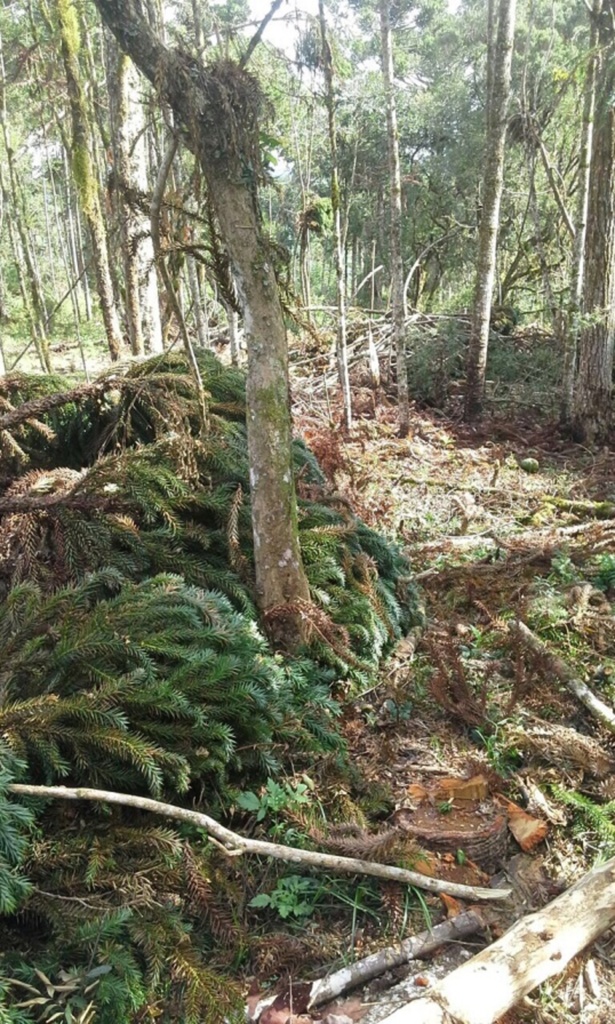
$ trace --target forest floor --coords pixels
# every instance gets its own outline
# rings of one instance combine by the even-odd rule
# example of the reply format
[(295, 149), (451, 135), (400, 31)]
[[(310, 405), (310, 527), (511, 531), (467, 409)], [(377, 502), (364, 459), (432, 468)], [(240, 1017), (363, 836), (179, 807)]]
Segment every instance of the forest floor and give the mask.
[[(324, 762), (272, 783), (271, 802), (299, 793), (272, 823), (256, 826), (272, 838), (322, 845), (340, 854), (401, 862), (442, 879), (473, 885), (511, 885), (513, 899), (481, 910), (489, 924), (488, 935), (441, 949), (428, 961), (392, 972), (308, 1018), (285, 984), (323, 975), (459, 912), (460, 904), (399, 885), (293, 876), (278, 878), (270, 867), (249, 885), (278, 900), (248, 916), (253, 949), (243, 968), (250, 972), (254, 1001), (270, 992), (280, 992), (278, 1004), (262, 1013), (259, 1024), (303, 1024), (338, 1015), (330, 1024), (376, 1024), (394, 1008), (472, 955), (529, 911), (542, 907), (603, 858), (615, 854), (615, 748), (611, 733), (570, 691), (570, 677), (584, 682), (606, 705), (615, 706), (615, 455), (609, 448), (594, 453), (570, 442), (531, 405), (504, 405), (477, 426), (463, 425), (452, 400), (446, 412), (413, 406), (409, 437), (397, 437), (395, 399), (356, 384), (354, 391), (356, 424), (347, 435), (338, 424), (339, 396), (322, 390), (322, 374), (294, 369), (295, 428), (311, 447), (343, 507), (403, 546), (425, 607), (425, 625), (397, 646), (373, 688), (358, 694), (342, 689), (342, 726), (355, 776), (350, 782)], [(505, 1024), (608, 1024), (613, 1018), (615, 934), (608, 933), (505, 1019)], [(303, 805), (306, 776), (317, 820), (326, 822), (319, 836)], [(79, 372), (74, 349), (55, 353), (65, 372)], [(531, 631), (520, 635), (515, 622)]]
[[(398, 439), (394, 403), (381, 400), (375, 412), (369, 390), (356, 389), (357, 422), (348, 436), (330, 422), (330, 402), (307, 394), (297, 381), (296, 427), (314, 450), (334, 489), (367, 523), (402, 543), (425, 602), (426, 627), (402, 643), (384, 668), (378, 685), (348, 703), (343, 726), (354, 765), (375, 791), (388, 793), (389, 813), (370, 833), (398, 829), (432, 851), (431, 869), (435, 875), (473, 884), (512, 884), (514, 896), (504, 910), (490, 911), (491, 938), (496, 937), (520, 916), (545, 904), (615, 848), (615, 753), (611, 735), (568, 690), (547, 652), (555, 653), (608, 705), (615, 701), (615, 452), (592, 453), (563, 439), (554, 427), (504, 414), (471, 427), (435, 411), (413, 409), (409, 438)], [(615, 979), (611, 966), (615, 937), (611, 932), (505, 1019), (507, 1024), (524, 1022), (602, 1024), (611, 1021)], [(410, 970), (401, 990), (383, 1000), (381, 989), (400, 980), (393, 974), (327, 1010), (372, 1024), (417, 990), (485, 944), (478, 940), (464, 948), (449, 948)], [(407, 936), (444, 916), (440, 899), (426, 895), (409, 908), (393, 885), (388, 891), (389, 927), (397, 922)], [(385, 945), (378, 918), (357, 918), (356, 907), (341, 944), (350, 960)], [(510, 625), (521, 620), (549, 651), (530, 650)], [(445, 901), (448, 915), (458, 912), (454, 901)]]

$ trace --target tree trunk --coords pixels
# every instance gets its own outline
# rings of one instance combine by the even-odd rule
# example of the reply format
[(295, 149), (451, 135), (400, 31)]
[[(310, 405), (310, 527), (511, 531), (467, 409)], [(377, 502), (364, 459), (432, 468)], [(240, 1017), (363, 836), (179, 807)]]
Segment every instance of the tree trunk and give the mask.
[(521, 919), (499, 940), (452, 973), (421, 998), (407, 1004), (384, 1019), (380, 1024), (495, 1024), (505, 1013), (542, 982), (562, 972), (574, 957), (615, 923), (615, 858), (582, 876), (578, 882), (544, 909)]
[(98, 185), (93, 168), (90, 149), (91, 140), (86, 107), (81, 84), (78, 57), (80, 46), (80, 32), (76, 13), (72, 0), (57, 0), (57, 10), (61, 36), (61, 46), (70, 104), (72, 131), (72, 150), (71, 154), (73, 174), (81, 206), (90, 234), (98, 293), (109, 351), (113, 360), (118, 360), (121, 351), (122, 339), (109, 266), (106, 237), (98, 193)]
[(138, 94), (138, 73), (129, 57), (112, 52), (109, 86), (115, 123), (114, 142), (122, 215), (126, 295), (126, 313), (132, 354), (159, 353), (163, 350), (158, 287), (150, 220), (140, 204), (148, 191), (144, 109)]
[(390, 0), (380, 0), (381, 54), (385, 94), (390, 185), (390, 223), (391, 301), (397, 374), (399, 430), (399, 437), (406, 437), (409, 430), (409, 401), (405, 330), (404, 277), (402, 253), (402, 202), (398, 131), (394, 84), (394, 75), (390, 18)]
[(170, 105), (189, 145), (200, 161), (237, 284), (248, 343), (247, 421), (257, 600), (275, 642), (294, 647), (303, 635), (303, 603), (309, 601), (309, 588), (302, 564), (298, 538), (296, 502), (292, 472), (287, 343), (284, 321), (273, 266), (261, 228), (256, 199), (256, 184), (259, 171), (259, 119), (262, 102), (256, 79), (228, 60), (206, 68), (180, 51), (167, 49), (141, 16), (136, 0), (95, 0), (100, 13), (122, 47)]
[(584, 86), (583, 117), (577, 181), (577, 202), (575, 222), (575, 235), (573, 265), (570, 290), (570, 301), (565, 332), (565, 344), (562, 388), (561, 419), (563, 424), (568, 425), (571, 421), (577, 360), (579, 321), (582, 305), (585, 247), (590, 186), (590, 176), (595, 100), (598, 17), (601, 0), (593, 0), (593, 10), (590, 19), (589, 52)]
[(491, 91), (487, 105), (487, 127), (482, 216), (479, 229), (477, 268), (472, 322), (467, 361), (467, 376), (465, 402), (465, 413), (467, 420), (476, 417), (482, 411), (486, 371), (493, 286), (495, 277), (497, 239), (501, 198), (503, 187), (504, 155), (516, 9), (516, 0), (500, 0), (495, 47), (489, 44), (489, 59), (493, 59), (494, 65), (487, 77)]
[(6, 218), (10, 245), (24, 310), (27, 316), (30, 330), (31, 342), (35, 347), (40, 364), (43, 373), (51, 372), (48, 347), (42, 341), (39, 331), (39, 320), (33, 308), (30, 294), (27, 285), (24, 264), (23, 251), (20, 246), (21, 232), (16, 233), (14, 220), (19, 218), (19, 214), (6, 189), (0, 163), (0, 193), (3, 207), (12, 211), (11, 216)]
[(193, 313), (198, 343), (201, 348), (210, 348), (207, 313), (204, 307), (203, 297), (199, 282), (196, 261), (192, 254), (188, 253), (186, 259), (186, 266)]
[[(17, 266), (22, 295), (30, 320), (32, 337), (43, 372), (51, 372), (51, 366), (47, 332), (47, 311), (41, 282), (37, 267), (27, 224), (27, 218), (23, 188), (18, 176), (8, 119), (8, 113), (6, 103), (6, 78), (2, 40), (0, 36), (0, 119), (7, 164), (10, 193), (10, 202), (6, 204), (7, 192), (4, 182), (0, 185), (6, 206), (11, 212), (9, 223), (9, 230), (12, 234), (11, 243)], [(27, 273), (24, 274), (20, 258), (19, 247)], [(19, 239), (18, 245), (14, 229)]]
[(612, 420), (612, 395), (613, 349), (615, 334), (615, 113), (613, 105), (615, 90), (615, 0), (601, 0), (597, 24), (598, 43), (595, 117), (592, 145), (583, 285), (583, 309), (584, 319), (579, 338), (578, 365), (573, 398), (572, 428), (575, 439), (590, 445), (606, 442)]
[(236, 311), (230, 305), (224, 304), (224, 306), (228, 321), (229, 339), (231, 362), (233, 366), (239, 366), (241, 362), (241, 353), (239, 331), (239, 317)]
[(342, 394), (345, 426), (349, 430), (352, 425), (352, 404), (349, 375), (346, 336), (347, 332), (344, 255), (341, 223), (340, 194), (338, 167), (337, 136), (332, 56), (327, 37), (325, 14), (323, 0), (319, 0), (319, 16), (325, 86), (325, 101), (327, 109), (331, 165), (331, 179), (330, 186), (333, 223), (337, 305), (338, 320), (336, 338), (336, 351), (339, 377)]

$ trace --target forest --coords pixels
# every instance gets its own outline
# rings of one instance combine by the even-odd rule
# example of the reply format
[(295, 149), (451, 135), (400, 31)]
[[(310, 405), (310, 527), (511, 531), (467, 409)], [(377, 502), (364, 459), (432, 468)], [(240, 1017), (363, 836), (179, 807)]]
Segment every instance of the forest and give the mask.
[(0, 1024), (605, 1024), (610, 1024), (615, 983), (615, 469), (612, 383), (615, 334), (615, 0), (2, 0), (0, 7), (0, 746)]

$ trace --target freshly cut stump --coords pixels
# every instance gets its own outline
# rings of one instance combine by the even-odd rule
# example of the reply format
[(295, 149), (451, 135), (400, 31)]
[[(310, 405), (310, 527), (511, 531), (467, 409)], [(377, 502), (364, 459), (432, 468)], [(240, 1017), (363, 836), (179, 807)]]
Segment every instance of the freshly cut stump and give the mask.
[(446, 814), (433, 806), (423, 805), (411, 812), (404, 809), (403, 829), (416, 840), (419, 845), (433, 852), (457, 854), (460, 850), (486, 872), (493, 873), (499, 869), (506, 857), (508, 838), (507, 819), (501, 808), (488, 802), (476, 807), (453, 808)]

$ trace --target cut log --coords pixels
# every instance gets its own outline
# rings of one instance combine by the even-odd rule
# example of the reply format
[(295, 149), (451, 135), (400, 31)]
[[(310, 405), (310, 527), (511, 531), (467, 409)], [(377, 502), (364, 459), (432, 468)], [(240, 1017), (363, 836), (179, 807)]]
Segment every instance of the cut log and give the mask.
[(592, 870), (545, 908), (518, 921), (502, 938), (452, 973), (425, 995), (407, 1004), (385, 1018), (380, 1024), (493, 1024), (537, 986), (565, 969), (570, 960), (615, 924), (615, 857), (606, 863)]

